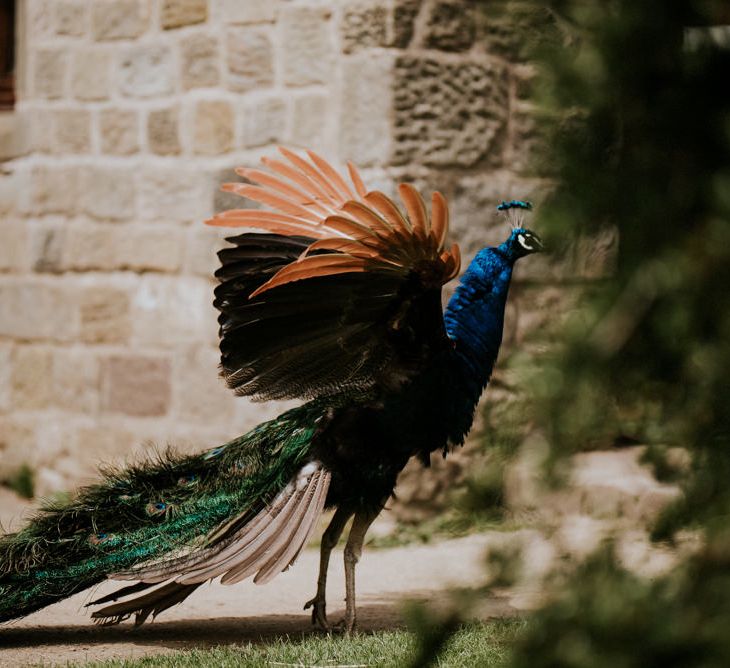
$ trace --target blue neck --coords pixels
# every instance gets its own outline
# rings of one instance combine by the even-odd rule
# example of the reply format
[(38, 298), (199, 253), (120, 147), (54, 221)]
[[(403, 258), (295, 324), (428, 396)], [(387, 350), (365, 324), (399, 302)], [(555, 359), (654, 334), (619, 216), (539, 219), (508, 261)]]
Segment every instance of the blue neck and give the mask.
[(499, 248), (487, 248), (480, 251), (468, 267), (446, 309), (444, 315), (447, 333), (454, 342), (455, 370), (458, 376), (455, 402), (456, 418), (455, 431), (451, 437), (451, 442), (461, 442), (471, 426), (474, 411), (480, 396), (488, 382), (499, 351), (502, 338), (505, 306), (515, 259), (503, 243)]

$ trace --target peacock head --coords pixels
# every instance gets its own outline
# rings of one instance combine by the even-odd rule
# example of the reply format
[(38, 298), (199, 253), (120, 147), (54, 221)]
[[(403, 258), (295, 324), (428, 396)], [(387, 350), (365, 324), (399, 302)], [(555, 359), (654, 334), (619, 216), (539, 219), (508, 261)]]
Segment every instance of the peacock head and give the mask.
[(513, 261), (530, 254), (543, 251), (544, 247), (542, 242), (538, 235), (523, 226), (525, 213), (532, 209), (532, 203), (525, 201), (518, 200), (504, 201), (497, 206), (498, 211), (504, 213), (511, 230), (510, 237), (498, 248)]

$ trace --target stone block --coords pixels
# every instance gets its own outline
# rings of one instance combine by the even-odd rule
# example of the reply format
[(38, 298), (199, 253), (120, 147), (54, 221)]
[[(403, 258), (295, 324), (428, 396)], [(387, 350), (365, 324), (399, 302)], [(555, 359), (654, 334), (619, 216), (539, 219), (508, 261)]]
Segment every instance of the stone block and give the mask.
[(340, 139), (341, 153), (357, 164), (363, 166), (387, 162), (391, 153), (391, 123), (393, 92), (393, 58), (385, 54), (374, 55), (361, 53), (346, 58), (343, 68), (342, 111), (340, 121)]
[(317, 6), (300, 6), (296, 5), (283, 8), (279, 23), (279, 27), (283, 49), (281, 56), (281, 64), (284, 83), (288, 85), (304, 85), (330, 82), (334, 75), (334, 45), (331, 28), (329, 24), (332, 12), (329, 8)]
[(423, 39), (426, 47), (445, 51), (461, 52), (470, 49), (475, 39), (475, 26), (474, 7), (469, 7), (471, 3), (460, 0), (442, 0), (430, 5)]
[(16, 271), (21, 269), (27, 261), (29, 247), (28, 240), (28, 224), (24, 222), (5, 219), (0, 221), (0, 237), (3, 241), (0, 244), (0, 271)]
[(118, 237), (115, 246), (115, 266), (119, 269), (124, 269), (141, 272), (146, 271), (169, 272), (177, 271), (182, 264), (185, 230), (180, 229), (180, 225), (168, 224), (158, 224), (153, 227), (146, 225), (125, 226), (125, 230), (117, 230)]
[(66, 411), (92, 415), (98, 411), (100, 400), (100, 377), (99, 364), (95, 354), (87, 349), (71, 348), (58, 348), (53, 351), (52, 374), (52, 402), (57, 408)]
[(130, 311), (130, 300), (126, 291), (117, 288), (97, 286), (83, 291), (80, 297), (80, 319), (81, 339), (87, 343), (122, 343), (128, 340), (131, 332)]
[(0, 277), (0, 336), (16, 339), (25, 339), (29, 341), (40, 341), (46, 339), (56, 341), (70, 341), (78, 335), (78, 310), (72, 294), (61, 286), (40, 282), (26, 277), (20, 282)]
[(194, 149), (196, 153), (210, 155), (224, 153), (233, 147), (234, 131), (234, 114), (232, 105), (228, 101), (220, 100), (205, 100), (197, 103), (194, 115)]
[(394, 71), (394, 144), (393, 161), (397, 164), (417, 163), (437, 167), (455, 166), (468, 167), (479, 163), (500, 164), (502, 156), (502, 145), (508, 107), (508, 81), (505, 67), (482, 60), (457, 62), (443, 61), (430, 56), (402, 56), (397, 58)]
[(14, 409), (21, 410), (40, 410), (49, 406), (54, 391), (53, 386), (49, 381), (52, 377), (52, 355), (50, 347), (33, 345), (24, 345), (15, 347), (12, 357), (11, 388), (11, 404)]
[(196, 34), (181, 41), (182, 67), (182, 84), (184, 89), (188, 90), (196, 88), (218, 86), (220, 82), (219, 53), (218, 45), (219, 39), (210, 35)]
[(189, 229), (185, 241), (186, 245), (185, 252), (184, 268), (187, 273), (209, 278), (213, 275), (219, 264), (216, 253), (227, 244), (223, 237), (228, 235), (223, 230), (205, 226)]
[(58, 0), (54, 3), (55, 17), (55, 32), (59, 35), (74, 37), (79, 37), (86, 34), (86, 28), (87, 4), (82, 0)]
[(111, 108), (100, 110), (99, 115), (99, 130), (102, 153), (117, 155), (129, 155), (135, 153), (139, 150), (139, 124), (137, 111), (133, 110)]
[(208, 11), (208, 4), (207, 0), (163, 0), (161, 10), (161, 25), (163, 29), (167, 30), (189, 25), (201, 23), (207, 21)]
[(91, 149), (91, 112), (85, 109), (64, 109), (54, 111), (53, 116), (53, 148), (54, 152), (62, 154), (80, 154), (89, 153)]
[(413, 38), (416, 18), (422, 5), (422, 0), (395, 0), (395, 4), (393, 8), (393, 32), (392, 45), (398, 48), (404, 48), (408, 47)]
[(268, 33), (260, 29), (244, 27), (230, 29), (227, 34), (227, 82), (230, 89), (239, 92), (261, 89), (273, 85), (274, 79), (274, 60), (272, 43)]
[(133, 218), (135, 214), (135, 198), (134, 173), (127, 168), (107, 167), (101, 165), (87, 168), (83, 174), (82, 203), (84, 212), (95, 218), (113, 220), (122, 220)]
[(33, 71), (33, 94), (35, 98), (50, 99), (62, 98), (64, 94), (66, 74), (68, 67), (68, 53), (62, 49), (43, 48), (35, 51), (33, 60), (34, 64)]
[(216, 322), (216, 313), (212, 307), (211, 292), (212, 287), (209, 279), (177, 276), (173, 277), (157, 274), (141, 276), (137, 283), (132, 302), (132, 342), (136, 345), (159, 345), (168, 348), (179, 343), (215, 342)]
[(10, 343), (0, 343), (0, 413), (6, 412), (10, 409), (11, 389), (12, 355), (14, 346)]
[(208, 195), (208, 184), (198, 170), (186, 170), (182, 168), (165, 168), (157, 167), (140, 170), (137, 176), (140, 202), (139, 217), (144, 220), (155, 220), (164, 222), (199, 221), (211, 214), (211, 207)]
[(224, 19), (227, 23), (236, 24), (259, 23), (272, 22), (276, 20), (281, 4), (280, 0), (246, 0), (244, 3), (239, 0), (224, 0), (223, 7), (223, 13)]
[(58, 273), (63, 269), (62, 259), (63, 248), (65, 237), (65, 229), (59, 224), (44, 224), (38, 223), (30, 226), (30, 261), (33, 271), (40, 273)]
[(160, 155), (175, 155), (181, 152), (179, 133), (178, 108), (173, 106), (150, 111), (147, 120), (147, 139), (149, 150), (153, 153)]
[(289, 136), (292, 143), (304, 146), (322, 146), (326, 144), (327, 129), (332, 126), (329, 110), (332, 106), (331, 101), (328, 95), (317, 93), (298, 95), (292, 99), (291, 107), (292, 113)]
[(171, 51), (168, 46), (160, 44), (150, 44), (148, 45), (138, 45), (128, 48), (123, 54), (120, 61), (119, 72), (120, 79), (119, 86), (122, 94), (134, 98), (143, 98), (171, 94), (175, 88), (175, 73)]
[(53, 135), (55, 130), (53, 120), (53, 109), (34, 107), (26, 116), (29, 134), (29, 146), (32, 151), (40, 153), (50, 153), (53, 149)]
[(57, 260), (56, 266), (60, 265), (64, 270), (82, 271), (95, 270), (110, 271), (116, 268), (117, 243), (119, 235), (115, 227), (105, 223), (94, 223), (92, 224), (79, 224), (67, 225), (63, 235), (61, 259)]
[(87, 470), (99, 464), (108, 465), (123, 465), (129, 462), (131, 453), (136, 443), (136, 439), (132, 433), (115, 422), (92, 427), (82, 426), (76, 430), (75, 446), (76, 462), (82, 461), (87, 463)]
[(226, 386), (218, 374), (219, 354), (215, 348), (196, 345), (176, 354), (174, 365), (173, 401), (175, 419), (182, 422), (226, 425), (233, 416), (235, 396)]
[(43, 166), (36, 166), (31, 171), (30, 180), (29, 209), (32, 213), (43, 214), (59, 213), (68, 214), (76, 213), (80, 209), (78, 200), (79, 194), (80, 171), (78, 167), (61, 166), (57, 167)]
[(149, 417), (167, 415), (170, 406), (171, 392), (171, 364), (168, 357), (135, 355), (116, 355), (103, 358), (101, 362), (102, 407), (105, 411), (139, 417)]
[(346, 7), (342, 16), (340, 27), (340, 31), (342, 47), (345, 53), (351, 53), (363, 48), (387, 46), (387, 29), (388, 11), (382, 3), (370, 1), (371, 2), (360, 2)]
[(126, 39), (134, 39), (147, 31), (150, 20), (150, 3), (143, 0), (95, 0), (92, 4), (92, 32), (95, 39), (99, 41)]
[(111, 55), (108, 50), (101, 48), (86, 48), (74, 52), (72, 63), (72, 93), (77, 99), (87, 101), (98, 101), (108, 99), (111, 88)]
[(243, 116), (242, 141), (244, 147), (251, 147), (262, 146), (270, 143), (282, 141), (286, 133), (287, 107), (285, 99), (275, 95), (270, 95), (263, 97), (257, 97), (244, 103)]

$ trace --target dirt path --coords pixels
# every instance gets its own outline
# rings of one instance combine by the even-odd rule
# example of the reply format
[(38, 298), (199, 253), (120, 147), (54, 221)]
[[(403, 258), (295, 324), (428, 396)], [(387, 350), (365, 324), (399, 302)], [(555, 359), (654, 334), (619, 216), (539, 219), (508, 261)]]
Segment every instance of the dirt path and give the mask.
[[(112, 628), (92, 625), (83, 606), (92, 593), (86, 592), (0, 628), (0, 666), (22, 666), (29, 663), (62, 664), (115, 657), (129, 658), (162, 653), (178, 649), (201, 648), (230, 643), (256, 642), (280, 636), (312, 632), (308, 613), (303, 612), (302, 605), (314, 592), (318, 558), (317, 551), (307, 550), (292, 569), (263, 587), (249, 582), (226, 587), (215, 583), (195, 592), (186, 602), (162, 614), (157, 621), (135, 630), (129, 622)], [(478, 584), (484, 576), (483, 557), (487, 545), (498, 537), (484, 534), (423, 546), (411, 546), (386, 550), (366, 550), (358, 570), (358, 616), (360, 629), (365, 631), (402, 626), (401, 604), (404, 599), (423, 599), (436, 603), (446, 600), (448, 587)], [(343, 611), (344, 579), (342, 562), (339, 552), (330, 567), (330, 619), (337, 620)], [(507, 600), (495, 599), (485, 607), (484, 615), (510, 614), (515, 612)], [(100, 594), (114, 588), (117, 584), (105, 583), (94, 592)]]

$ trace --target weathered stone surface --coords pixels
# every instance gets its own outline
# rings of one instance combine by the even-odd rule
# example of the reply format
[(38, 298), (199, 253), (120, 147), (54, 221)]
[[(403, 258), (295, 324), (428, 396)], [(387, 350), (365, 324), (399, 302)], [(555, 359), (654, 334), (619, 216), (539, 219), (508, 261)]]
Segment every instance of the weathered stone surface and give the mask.
[(292, 108), (292, 119), (290, 125), (290, 141), (301, 146), (324, 146), (328, 128), (333, 126), (330, 120), (329, 111), (332, 105), (329, 96), (324, 94), (312, 93), (294, 97), (291, 104)]
[(111, 55), (108, 50), (101, 48), (85, 48), (74, 52), (72, 64), (72, 93), (77, 99), (87, 101), (98, 101), (107, 99), (110, 95), (111, 85), (110, 77), (111, 69)]
[(25, 222), (9, 220), (0, 220), (0, 237), (3, 241), (0, 244), (0, 271), (12, 271), (21, 269), (28, 254), (28, 226)]
[(136, 346), (157, 345), (169, 348), (179, 343), (185, 344), (207, 342), (216, 343), (216, 313), (211, 304), (211, 283), (210, 279), (177, 276), (173, 277), (160, 274), (142, 276), (135, 284), (135, 290), (132, 300), (132, 344)]
[(230, 29), (227, 34), (227, 65), (228, 73), (227, 80), (229, 88), (235, 91), (244, 92), (250, 90), (255, 90), (271, 86), (274, 81), (273, 47), (268, 33), (260, 29), (246, 27)]
[(148, 29), (150, 3), (138, 0), (95, 0), (92, 4), (92, 31), (95, 39), (101, 41), (106, 40), (129, 39), (142, 35)]
[(197, 345), (189, 348), (176, 355), (174, 363), (174, 383), (173, 404), (175, 417), (182, 422), (227, 424), (232, 416), (235, 396), (225, 385), (218, 373), (219, 353), (215, 348), (204, 348)]
[[(0, 278), (0, 336), (31, 341), (46, 340), (69, 341), (78, 334), (78, 315), (76, 305), (71, 292), (55, 285), (40, 283), (26, 277), (21, 282)], [(32, 309), (27, 308), (29, 304), (33, 305)]]
[(245, 103), (243, 110), (242, 142), (245, 147), (255, 147), (282, 140), (286, 131), (286, 123), (287, 107), (286, 102), (283, 98), (276, 95), (270, 95), (263, 97), (257, 97)]
[(40, 273), (56, 273), (62, 271), (62, 255), (65, 236), (65, 229), (57, 224), (43, 224), (39, 224), (30, 226), (30, 249), (29, 257), (31, 265), (34, 271)]
[(346, 8), (342, 17), (340, 28), (342, 45), (344, 53), (350, 53), (363, 48), (383, 46), (387, 46), (387, 24), (388, 14), (386, 6), (378, 2), (371, 0), (368, 2), (361, 2)]
[(137, 175), (137, 180), (140, 202), (139, 215), (142, 220), (172, 221), (198, 221), (210, 214), (210, 200), (206, 197), (208, 185), (196, 169), (150, 167), (142, 170)]
[(150, 111), (147, 121), (147, 137), (149, 149), (154, 153), (160, 155), (172, 155), (179, 154), (181, 151), (179, 136), (178, 108), (173, 106)]
[(81, 294), (80, 305), (80, 316), (81, 336), (82, 340), (88, 343), (121, 343), (128, 340), (131, 330), (129, 296), (124, 290), (99, 286), (87, 289)]
[(508, 105), (508, 89), (506, 72), (503, 67), (484, 61), (442, 62), (430, 56), (403, 56), (396, 59), (394, 88), (394, 163), (420, 163), (433, 166), (471, 166), (480, 162), (498, 165), (501, 159), (500, 141), (505, 124)]
[(415, 21), (423, 0), (395, 0), (395, 5), (393, 9), (393, 24), (394, 28), (393, 41), (393, 46), (400, 48), (406, 48), (410, 43), (413, 37)]
[(121, 227), (111, 226), (106, 223), (75, 224), (66, 230), (64, 248), (63, 267), (76, 271), (100, 270), (105, 271), (120, 270), (174, 272), (181, 266), (183, 251), (183, 231), (176, 226), (159, 224), (150, 229), (147, 225), (128, 224)]
[(77, 37), (83, 36), (86, 32), (86, 26), (87, 4), (82, 0), (58, 0), (54, 3), (55, 17), (55, 30), (57, 34), (66, 36)]
[(211, 155), (223, 153), (231, 149), (233, 145), (234, 131), (234, 114), (232, 105), (228, 101), (220, 100), (207, 100), (198, 102), (195, 109), (194, 126), (194, 149), (196, 153)]
[(426, 23), (424, 39), (425, 47), (447, 51), (466, 51), (473, 45), (475, 38), (475, 26), (474, 9), (471, 3), (460, 0), (441, 0), (431, 6)]
[(111, 108), (99, 111), (99, 127), (102, 152), (115, 155), (129, 155), (135, 153), (139, 150), (139, 136), (138, 115), (136, 110)]
[(218, 266), (217, 251), (225, 246), (224, 238), (225, 234), (219, 229), (203, 226), (189, 230), (186, 239), (184, 266), (185, 272), (206, 278), (211, 277)]
[(33, 93), (36, 98), (53, 99), (62, 97), (64, 93), (64, 85), (67, 67), (68, 55), (63, 49), (52, 49), (45, 48), (36, 50), (33, 60), (34, 64), (33, 71)]
[(52, 376), (52, 356), (50, 348), (36, 345), (30, 346), (17, 346), (13, 352), (11, 382), (11, 401), (14, 408), (21, 410), (38, 410), (49, 406), (53, 389), (49, 380)]
[(0, 412), (4, 413), (10, 409), (11, 387), (12, 357), (14, 346), (9, 343), (0, 343)]
[(281, 4), (280, 0), (246, 0), (244, 3), (239, 0), (224, 0), (223, 7), (224, 20), (229, 23), (236, 24), (259, 23), (272, 22), (276, 20)]
[(29, 197), (30, 203), (29, 209), (33, 213), (45, 214), (56, 213), (72, 213), (77, 210), (79, 193), (79, 179), (80, 173), (78, 168), (70, 167), (55, 167), (37, 166), (31, 170), (30, 189)]
[(161, 44), (152, 44), (143, 46), (139, 45), (125, 51), (120, 61), (119, 72), (121, 93), (129, 97), (140, 98), (165, 95), (173, 92), (175, 77), (172, 55), (169, 47)]
[(164, 29), (172, 29), (184, 26), (205, 22), (208, 14), (208, 4), (207, 0), (163, 0), (161, 10), (161, 24)]
[(32, 465), (37, 457), (38, 450), (35, 430), (32, 424), (9, 417), (1, 416), (0, 421), (0, 478), (5, 479), (9, 478), (16, 474), (23, 465)]
[(173, 272), (179, 269), (182, 263), (185, 230), (181, 229), (179, 225), (158, 224), (152, 230), (146, 225), (136, 225), (128, 229), (117, 230), (118, 238), (116, 242), (115, 263), (118, 268), (139, 271)]
[(58, 348), (53, 351), (53, 358), (52, 383), (48, 383), (51, 388), (53, 405), (59, 409), (66, 411), (92, 415), (98, 411), (100, 395), (100, 374), (98, 361), (96, 355), (90, 350), (71, 348)]
[(195, 88), (217, 86), (220, 82), (219, 54), (218, 47), (219, 39), (213, 36), (201, 34), (197, 34), (181, 41), (182, 63), (182, 86), (187, 90)]
[(101, 362), (102, 408), (106, 411), (141, 417), (158, 416), (165, 415), (169, 410), (171, 395), (171, 364), (169, 358), (137, 355), (117, 355), (103, 358)]
[(55, 153), (64, 153), (79, 154), (91, 152), (91, 112), (84, 109), (62, 109), (54, 112), (53, 122), (54, 128), (53, 148)]
[(85, 461), (87, 470), (93, 475), (97, 472), (93, 470), (97, 464), (101, 463), (105, 465), (124, 465), (134, 458), (133, 451), (137, 443), (135, 436), (129, 431), (121, 427), (118, 422), (114, 421), (110, 423), (92, 427), (81, 427), (76, 431), (75, 446), (76, 458), (77, 465), (81, 457)]
[(283, 48), (281, 64), (284, 83), (294, 86), (321, 83), (326, 83), (332, 79), (334, 67), (334, 46), (329, 21), (332, 12), (327, 8), (312, 6), (291, 6), (283, 9), (279, 23)]
[(391, 152), (391, 136), (390, 117), (392, 112), (393, 78), (393, 59), (389, 55), (381, 54), (376, 57), (369, 54), (362, 53), (346, 58), (343, 70), (342, 115), (340, 122), (340, 141), (341, 153), (360, 165), (368, 165), (374, 163), (387, 163)]
[(82, 205), (85, 212), (94, 218), (114, 220), (122, 220), (134, 217), (135, 213), (135, 198), (134, 175), (130, 170), (123, 167), (96, 166), (87, 168), (84, 172), (82, 194)]

